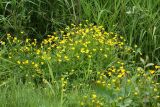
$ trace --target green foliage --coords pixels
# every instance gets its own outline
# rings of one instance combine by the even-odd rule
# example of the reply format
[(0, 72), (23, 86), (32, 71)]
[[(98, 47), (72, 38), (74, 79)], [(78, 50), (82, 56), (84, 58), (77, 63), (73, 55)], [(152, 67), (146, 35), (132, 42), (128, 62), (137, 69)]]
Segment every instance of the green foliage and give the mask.
[(105, 28), (109, 30), (107, 31), (111, 31), (119, 33), (124, 36), (127, 40), (130, 46), (136, 44), (142, 49), (142, 53), (150, 56), (151, 61), (159, 61), (159, 47), (160, 42), (159, 33), (160, 23), (159, 19), (160, 19), (159, 13), (160, 7), (159, 9), (160, 0), (152, 1), (154, 0), (148, 0), (144, 2), (143, 0), (106, 0), (108, 1), (102, 0), (44, 0), (5, 0), (0, 0), (0, 22), (1, 26), (0, 29), (0, 33), (13, 33), (18, 35), (20, 31), (25, 31), (28, 35), (34, 38), (40, 39), (44, 37), (44, 35), (51, 33), (51, 32), (63, 27), (71, 22), (76, 24), (80, 23), (83, 19), (88, 19), (96, 24), (100, 24), (105, 26)]
[[(160, 0), (0, 0), (0, 83), (0, 107), (37, 107), (41, 106), (48, 107), (105, 107), (118, 107), (138, 106), (160, 107), (160, 30)], [(72, 26), (66, 26), (70, 24)]]
[[(135, 49), (127, 45), (123, 36), (110, 32), (106, 32), (103, 26), (98, 26), (91, 23), (90, 25), (87, 20), (85, 24), (76, 25), (72, 24), (64, 29), (56, 32), (44, 39), (39, 43), (36, 38), (34, 40), (27, 38), (23, 40), (9, 34), (5, 35), (6, 40), (0, 41), (1, 45), (0, 56), (0, 106), (5, 107), (11, 106), (16, 107), (20, 107), (23, 105), (27, 107), (31, 106), (40, 107), (38, 106), (65, 107), (75, 106), (78, 107), (82, 106), (97, 107), (114, 107), (118, 106), (122, 107), (135, 106), (158, 106), (160, 102), (160, 84), (159, 82), (160, 66), (149, 62), (149, 57), (144, 58), (140, 58), (141, 63), (135, 63), (134, 59), (137, 58), (140, 53), (135, 45)], [(26, 35), (22, 31), (20, 35)]]

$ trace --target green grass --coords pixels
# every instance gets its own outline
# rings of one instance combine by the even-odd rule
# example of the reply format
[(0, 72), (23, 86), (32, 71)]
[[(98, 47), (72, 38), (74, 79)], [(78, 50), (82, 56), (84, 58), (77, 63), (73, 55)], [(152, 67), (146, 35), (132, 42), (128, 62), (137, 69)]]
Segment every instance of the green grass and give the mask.
[(107, 30), (119, 33), (127, 39), (130, 46), (134, 46), (134, 44), (137, 44), (145, 55), (149, 55), (151, 60), (154, 61), (159, 62), (159, 44), (160, 39), (159, 35), (160, 19), (159, 13), (160, 7), (159, 9), (160, 0), (152, 1), (154, 0), (148, 0), (144, 2), (143, 0), (106, 0), (108, 1), (102, 0), (101, 1), (95, 0), (48, 0), (44, 1), (40, 0), (19, 0), (21, 1), (15, 0), (0, 0), (0, 22), (2, 26), (0, 28), (2, 34), (7, 33), (13, 33), (18, 35), (20, 31), (24, 31), (33, 38), (37, 38), (41, 39), (47, 34), (48, 34), (71, 23), (75, 23), (76, 24), (86, 19), (97, 24), (104, 25)]
[[(140, 58), (140, 62), (138, 59), (140, 54), (137, 47), (133, 48), (127, 45), (126, 41), (123, 36), (110, 32), (106, 32), (103, 26), (97, 26), (91, 23), (91, 24), (86, 21), (85, 24), (76, 25), (72, 24), (63, 30), (58, 31), (51, 35), (49, 35), (39, 44), (35, 38), (34, 40), (27, 38), (23, 40), (17, 38), (10, 34), (5, 35), (6, 41), (1, 41), (0, 60), (0, 89), (1, 93), (0, 102), (1, 102), (0, 106), (4, 107), (8, 107), (12, 106), (19, 107), (23, 106), (28, 107), (32, 106), (37, 107), (42, 106), (47, 107), (51, 106), (56, 107), (84, 106), (97, 107), (103, 107), (107, 106), (111, 107), (122, 106), (159, 106), (159, 101), (160, 95), (159, 90), (160, 86), (159, 79), (159, 72), (160, 66), (149, 62), (148, 57), (145, 59)], [(26, 35), (23, 32), (19, 35)], [(138, 62), (142, 63), (135, 63), (136, 58)]]
[(130, 106), (155, 107), (160, 107), (160, 76), (160, 14), (160, 0), (88, 0), (0, 0), (0, 83), (0, 107), (23, 107), (79, 107), (79, 106), (86, 107), (126, 107)]

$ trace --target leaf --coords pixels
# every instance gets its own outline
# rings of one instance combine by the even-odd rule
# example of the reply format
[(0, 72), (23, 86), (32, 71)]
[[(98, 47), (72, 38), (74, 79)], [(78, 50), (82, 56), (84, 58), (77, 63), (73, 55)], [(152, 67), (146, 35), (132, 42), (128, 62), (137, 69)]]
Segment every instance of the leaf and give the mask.
[(12, 64), (16, 64), (15, 63), (11, 61), (4, 58), (0, 57), (0, 59), (6, 62), (8, 62)]
[(125, 99), (124, 102), (118, 103), (118, 106), (121, 107), (130, 107), (130, 106), (132, 102), (132, 100), (128, 98), (129, 99)]
[(130, 99), (126, 99), (124, 102), (126, 107), (127, 107), (128, 105), (129, 107), (132, 102), (132, 100)]
[(149, 60), (149, 56), (147, 54), (145, 62), (147, 62)]
[(140, 58), (140, 62), (141, 61), (144, 66), (146, 62), (145, 61), (143, 58)]
[(153, 63), (149, 63), (144, 67), (146, 68), (151, 66), (155, 66), (154, 65)]

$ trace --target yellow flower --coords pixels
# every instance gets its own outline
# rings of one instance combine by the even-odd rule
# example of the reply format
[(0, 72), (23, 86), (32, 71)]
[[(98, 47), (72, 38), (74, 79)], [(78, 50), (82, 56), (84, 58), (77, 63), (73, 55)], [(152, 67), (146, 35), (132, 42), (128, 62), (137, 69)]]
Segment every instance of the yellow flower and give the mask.
[(108, 72), (108, 75), (111, 76), (113, 74), (110, 72)]
[(70, 48), (73, 50), (75, 50), (75, 47)]
[(36, 63), (32, 62), (33, 65)]
[(88, 48), (85, 52), (85, 53), (89, 53), (89, 52)]
[(96, 50), (97, 49), (93, 49), (94, 53)]
[(115, 72), (116, 72), (116, 69), (114, 68), (110, 71)]
[(117, 98), (120, 100), (122, 100), (122, 97)]
[(3, 45), (5, 45), (5, 42), (1, 41), (0, 43)]
[(40, 54), (40, 50), (38, 50), (40, 49), (36, 50), (36, 54)]
[(28, 64), (30, 62), (27, 60), (21, 63), (25, 64)]
[(138, 66), (137, 71), (141, 71), (141, 68), (139, 67)]
[(110, 87), (112, 85), (110, 84), (106, 84)]
[(160, 69), (160, 66), (156, 65), (155, 67), (156, 69)]
[(44, 62), (41, 62), (41, 65), (44, 65)]
[(93, 94), (92, 97), (92, 99), (96, 99), (97, 95), (96, 97), (96, 94)]
[(84, 106), (84, 102), (80, 102), (80, 105), (83, 106)]
[(80, 57), (79, 55), (76, 56), (78, 60)]
[(104, 57), (107, 58), (107, 54), (104, 54)]
[(27, 60), (24, 62), (27, 64), (30, 62)]
[(138, 95), (137, 91), (136, 93), (135, 91), (134, 95)]
[(96, 83), (99, 84), (102, 82), (99, 80), (97, 80)]
[(154, 91), (157, 92), (158, 91), (157, 88), (154, 88)]
[(129, 79), (126, 81), (129, 83), (132, 81)]
[(63, 78), (62, 76), (61, 81), (64, 81), (64, 77)]
[(93, 99), (92, 102), (93, 103), (96, 101)]
[(88, 58), (91, 58), (93, 56), (89, 55), (88, 54)]
[(99, 76), (101, 72), (99, 71), (97, 73)]
[(62, 60), (60, 59), (58, 59), (58, 62), (62, 62)]
[(125, 71), (125, 69), (121, 69), (121, 72), (124, 73)]
[(81, 47), (81, 53), (84, 53), (85, 52), (83, 47), (82, 49)]
[(115, 80), (114, 78), (112, 81), (113, 83), (117, 81)]
[(38, 66), (38, 64), (35, 64), (34, 67), (37, 68)]
[(119, 73), (118, 78), (120, 78), (124, 75), (120, 74)]
[(153, 70), (149, 70), (150, 73), (153, 74), (156, 72)]
[(67, 61), (69, 61), (69, 57), (68, 56), (64, 56), (64, 59)]
[(17, 64), (21, 64), (21, 62), (19, 61), (17, 61)]
[(26, 43), (30, 42), (29, 41), (29, 39), (26, 39)]
[(15, 43), (17, 39), (17, 37), (14, 37), (13, 42)]

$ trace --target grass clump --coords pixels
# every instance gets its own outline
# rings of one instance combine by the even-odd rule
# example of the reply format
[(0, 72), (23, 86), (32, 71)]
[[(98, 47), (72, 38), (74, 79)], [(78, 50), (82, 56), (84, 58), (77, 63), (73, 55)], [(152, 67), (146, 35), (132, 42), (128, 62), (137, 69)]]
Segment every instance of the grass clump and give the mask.
[[(160, 66), (146, 61), (148, 60), (140, 59), (142, 64), (135, 63), (134, 59), (138, 57), (139, 53), (138, 49), (128, 46), (124, 37), (112, 32), (106, 32), (104, 27), (88, 23), (88, 21), (84, 24), (76, 25), (72, 24), (64, 29), (47, 36), (47, 37), (40, 42), (35, 39), (26, 38), (23, 40), (18, 38), (10, 34), (6, 34), (6, 39), (0, 41), (1, 45), (0, 56), (0, 85), (0, 89), (2, 93), (0, 100), (2, 107), (13, 106), (21, 106), (25, 104), (25, 106), (51, 106), (55, 107), (70, 106), (91, 106), (99, 107), (108, 106), (112, 107), (119, 106), (159, 106), (160, 96), (159, 90), (160, 86), (159, 81), (159, 72)], [(14, 101), (9, 102), (10, 100), (14, 99)], [(20, 35), (24, 35), (23, 31)]]
[(107, 0), (109, 1), (103, 0), (100, 1), (96, 0), (39, 0), (1, 0), (0, 3), (0, 34), (4, 34), (8, 33), (15, 34), (18, 36), (21, 31), (25, 32), (33, 38), (39, 39), (43, 39), (46, 35), (51, 33), (51, 31), (56, 31), (60, 28), (66, 26), (71, 23), (79, 24), (84, 20), (88, 19), (98, 25), (102, 25), (110, 32), (115, 32), (119, 34), (123, 35), (128, 42), (129, 46), (134, 46), (136, 43), (142, 51), (142, 53), (149, 56), (151, 61), (158, 63), (160, 58), (160, 53), (159, 49), (160, 45), (160, 39), (159, 35), (160, 33), (158, 29), (160, 28), (160, 20), (159, 22), (160, 16), (160, 1), (158, 0), (155, 1), (151, 0), (144, 2), (144, 0)]

